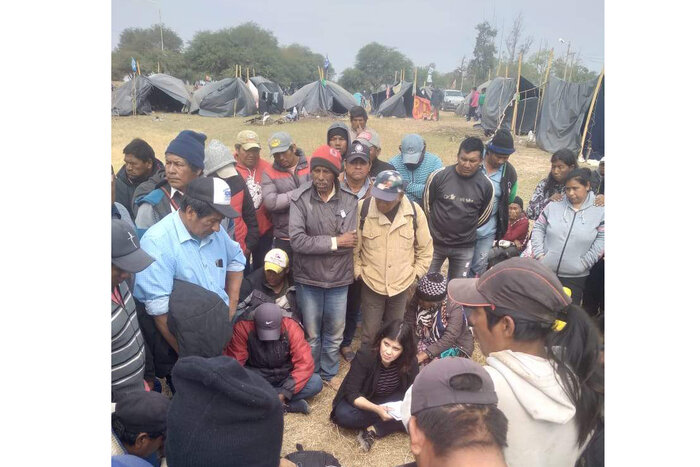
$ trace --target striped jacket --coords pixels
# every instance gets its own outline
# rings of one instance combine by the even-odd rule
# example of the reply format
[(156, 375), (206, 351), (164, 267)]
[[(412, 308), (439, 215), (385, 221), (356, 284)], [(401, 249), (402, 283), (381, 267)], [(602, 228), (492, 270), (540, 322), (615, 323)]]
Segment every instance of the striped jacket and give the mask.
[(112, 400), (115, 401), (120, 395), (137, 390), (144, 390), (144, 376), (145, 356), (144, 341), (139, 327), (134, 300), (126, 281), (120, 283), (118, 287), (124, 306), (112, 299), (112, 312), (111, 316), (112, 330), (112, 348), (111, 352), (112, 364)]

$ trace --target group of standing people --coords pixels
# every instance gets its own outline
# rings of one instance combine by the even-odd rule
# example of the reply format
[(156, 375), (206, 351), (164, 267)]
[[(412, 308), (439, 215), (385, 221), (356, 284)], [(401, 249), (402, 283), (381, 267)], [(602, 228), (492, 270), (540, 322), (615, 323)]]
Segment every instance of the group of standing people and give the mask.
[[(529, 236), (522, 201), (517, 195), (517, 172), (508, 159), (516, 151), (509, 131), (500, 129), (487, 144), (472, 136), (459, 145), (455, 164), (445, 167), (419, 134), (404, 135), (397, 155), (386, 162), (380, 161), (381, 145), (378, 133), (367, 126), (367, 113), (360, 107), (350, 112), (351, 127), (337, 121), (328, 128), (326, 142), (307, 156), (287, 132), (275, 132), (266, 143), (274, 163), (262, 159), (258, 134), (248, 129), (237, 134), (233, 152), (223, 143), (187, 129), (176, 136), (166, 150), (164, 167), (144, 140), (135, 140), (124, 148), (126, 166), (113, 177), (112, 224), (112, 400), (123, 408), (125, 395), (159, 390), (164, 378), (174, 396), (168, 411), (168, 431), (175, 430), (172, 443), (147, 434), (148, 450), (131, 449), (131, 437), (122, 435), (116, 445), (145, 459), (167, 444), (168, 463), (184, 466), (193, 455), (214, 459), (205, 449), (224, 442), (223, 433), (195, 435), (201, 446), (187, 448), (189, 414), (211, 394), (223, 394), (245, 408), (246, 397), (226, 389), (226, 378), (250, 381), (240, 390), (252, 395), (258, 385), (259, 406), (242, 409), (270, 415), (268, 430), (284, 412), (310, 413), (306, 400), (321, 391), (324, 384), (337, 391), (330, 418), (340, 426), (359, 430), (358, 443), (366, 451), (381, 437), (404, 430), (430, 443), (439, 443), (432, 422), (418, 415), (424, 409), (442, 407), (448, 399), (483, 404), (485, 411), (524, 421), (530, 408), (523, 408), (496, 378), (469, 361), (476, 337), (484, 354), (505, 350), (503, 360), (486, 361), (503, 374), (500, 365), (529, 364), (530, 357), (558, 363), (568, 379), (557, 399), (568, 415), (546, 415), (538, 426), (544, 432), (571, 419), (572, 425), (550, 440), (562, 454), (563, 465), (581, 454), (600, 410), (600, 400), (589, 391), (594, 363), (580, 364), (583, 352), (599, 351), (596, 343), (555, 356), (549, 332), (593, 340), (599, 337), (577, 307), (586, 285), (585, 277), (603, 255), (603, 208), (586, 169), (570, 169), (564, 152), (554, 153), (550, 176), (538, 186), (526, 214), (537, 211), (534, 232)], [(527, 447), (533, 435), (523, 433), (505, 450), (504, 422), (498, 422), (500, 432), (482, 439), (496, 448), (491, 454), (513, 465), (538, 465)], [(442, 360), (470, 363), (450, 363), (458, 374), (478, 374), (456, 385), (429, 369)], [(417, 465), (439, 465), (419, 461), (442, 459), (453, 450), (470, 450), (447, 442), (449, 449), (430, 452), (416, 447)], [(488, 267), (528, 247), (535, 259), (513, 259)], [(352, 363), (342, 382), (336, 377), (341, 357)], [(524, 290), (512, 291), (508, 277), (517, 271)], [(473, 398), (480, 385), (495, 387), (486, 398)], [(360, 347), (356, 354), (350, 345), (361, 321)], [(430, 391), (419, 399), (421, 374), (425, 374)], [(528, 270), (547, 282), (528, 283)], [(227, 374), (217, 385), (207, 384), (207, 378)], [(213, 420), (217, 414), (206, 410), (197, 416)], [(446, 258), (449, 263), (446, 277), (441, 271)], [(171, 451), (183, 456), (171, 463)], [(521, 351), (537, 357), (512, 356)], [(541, 348), (519, 342), (541, 342)], [(512, 250), (498, 257), (498, 248)]]

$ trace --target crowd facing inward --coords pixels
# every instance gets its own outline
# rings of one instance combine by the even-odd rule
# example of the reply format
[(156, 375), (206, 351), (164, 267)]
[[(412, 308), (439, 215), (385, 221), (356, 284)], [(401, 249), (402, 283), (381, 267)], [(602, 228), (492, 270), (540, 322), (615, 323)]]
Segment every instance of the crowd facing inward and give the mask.
[[(488, 142), (471, 136), (457, 146), (453, 164), (444, 166), (419, 134), (405, 134), (395, 156), (384, 162), (379, 134), (367, 126), (367, 113), (359, 107), (350, 112), (350, 127), (339, 121), (329, 126), (324, 144), (306, 153), (287, 132), (275, 132), (265, 144), (250, 129), (237, 133), (233, 149), (192, 130), (182, 130), (167, 146), (162, 164), (146, 141), (136, 138), (124, 148), (124, 166), (112, 178), (112, 448), (114, 465), (289, 466), (280, 456), (285, 413), (311, 413), (307, 400), (324, 391), (335, 391), (330, 418), (338, 426), (357, 431), (357, 449), (368, 451), (388, 433), (407, 432), (416, 466), (602, 466), (603, 440), (603, 379), (604, 161), (595, 172), (579, 167), (573, 153), (563, 148), (551, 156), (551, 170), (536, 187), (526, 209), (518, 190), (518, 174), (511, 160), (517, 154), (511, 133), (499, 129)], [(484, 367), (471, 360), (476, 341), (487, 361)], [(351, 364), (344, 378), (337, 376), (341, 357)], [(269, 150), (271, 164), (260, 156)], [(351, 346), (357, 333), (361, 345)]]

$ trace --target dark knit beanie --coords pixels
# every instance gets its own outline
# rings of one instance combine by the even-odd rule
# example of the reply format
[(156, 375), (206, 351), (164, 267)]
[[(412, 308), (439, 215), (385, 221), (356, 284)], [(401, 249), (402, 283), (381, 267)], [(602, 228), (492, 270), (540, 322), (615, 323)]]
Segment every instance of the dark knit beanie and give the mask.
[(173, 368), (172, 375), (177, 391), (171, 402), (167, 418), (167, 435), (166, 442), (167, 462), (170, 467), (220, 466), (237, 467), (278, 467), (280, 458), (283, 429), (283, 410), (276, 391), (264, 378), (242, 367), (235, 358), (220, 356), (209, 358), (190, 356), (179, 359)]
[(198, 133), (191, 130), (184, 130), (179, 133), (175, 139), (171, 141), (165, 152), (184, 158), (195, 168), (204, 169), (205, 145), (206, 135), (202, 133)]
[(339, 151), (327, 145), (323, 145), (316, 149), (312, 155), (310, 161), (310, 170), (314, 170), (315, 167), (321, 166), (326, 168), (333, 172), (336, 177), (339, 176), (341, 168), (341, 155)]
[(430, 302), (441, 302), (446, 297), (447, 291), (447, 279), (440, 273), (428, 273), (419, 280), (416, 291), (416, 295), (422, 300)]
[(347, 140), (348, 138), (348, 132), (346, 128), (341, 127), (337, 126), (339, 127), (334, 127), (329, 129), (327, 135), (327, 142), (331, 142), (330, 141), (334, 136), (338, 135), (342, 137)]
[(508, 130), (500, 129), (496, 131), (494, 136), (489, 144), (488, 143), (487, 149), (495, 153), (505, 155), (509, 155), (515, 152), (513, 138), (511, 134)]
[(521, 209), (525, 209), (524, 208), (523, 200), (518, 196), (516, 196), (513, 201), (513, 203), (517, 204)]

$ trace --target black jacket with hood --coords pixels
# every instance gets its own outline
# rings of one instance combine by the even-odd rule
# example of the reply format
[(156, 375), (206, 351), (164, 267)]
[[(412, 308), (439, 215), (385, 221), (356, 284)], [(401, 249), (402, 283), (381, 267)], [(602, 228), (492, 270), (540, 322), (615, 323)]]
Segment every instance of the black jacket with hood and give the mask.
[(164, 172), (164, 165), (160, 160), (154, 159), (154, 163), (151, 172), (141, 179), (134, 180), (130, 180), (123, 165), (116, 175), (116, 187), (115, 200), (125, 206), (133, 220), (135, 217), (132, 204), (135, 192), (139, 185), (147, 181), (147, 180), (158, 172)]

